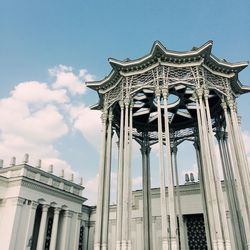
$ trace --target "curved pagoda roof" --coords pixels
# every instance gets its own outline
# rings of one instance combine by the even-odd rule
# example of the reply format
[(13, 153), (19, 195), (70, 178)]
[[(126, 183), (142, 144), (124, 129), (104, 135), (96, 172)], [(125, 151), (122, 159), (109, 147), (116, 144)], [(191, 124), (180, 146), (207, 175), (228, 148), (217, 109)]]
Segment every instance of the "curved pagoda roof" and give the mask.
[(102, 80), (98, 81), (87, 82), (86, 85), (90, 88), (97, 91), (98, 93), (102, 92), (102, 89), (108, 89), (112, 88), (112, 85), (115, 85), (121, 76), (131, 75), (136, 72), (138, 73), (143, 72), (152, 66), (158, 63), (166, 63), (174, 67), (183, 67), (192, 65), (197, 64), (202, 64), (206, 68), (210, 70), (213, 74), (223, 76), (229, 78), (231, 83), (232, 88), (235, 94), (238, 95), (245, 93), (250, 92), (250, 86), (242, 85), (238, 78), (238, 73), (246, 67), (248, 66), (249, 62), (246, 61), (234, 63), (230, 63), (223, 59), (219, 59), (211, 53), (213, 43), (214, 42), (210, 40), (198, 48), (194, 47), (189, 51), (182, 52), (169, 50), (164, 47), (159, 41), (155, 41), (149, 54), (137, 59), (131, 60), (132, 59), (119, 60), (112, 58), (107, 59), (112, 67), (112, 72)]

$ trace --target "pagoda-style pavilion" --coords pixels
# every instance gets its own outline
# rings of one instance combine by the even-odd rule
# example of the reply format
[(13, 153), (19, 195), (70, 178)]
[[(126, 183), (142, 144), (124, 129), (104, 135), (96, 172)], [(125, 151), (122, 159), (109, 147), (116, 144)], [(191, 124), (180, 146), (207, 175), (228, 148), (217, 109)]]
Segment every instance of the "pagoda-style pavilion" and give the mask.
[[(112, 67), (111, 73), (101, 81), (90, 82), (86, 85), (97, 92), (99, 96), (99, 103), (91, 108), (102, 110), (102, 149), (99, 173), (99, 182), (95, 236), (95, 250), (108, 249), (108, 235), (109, 213), (112, 135), (114, 130), (119, 139), (119, 154), (117, 196), (116, 229), (116, 250), (126, 250), (135, 249), (131, 242), (130, 220), (131, 216), (131, 171), (132, 141), (136, 141), (141, 146), (143, 183), (143, 222), (144, 250), (152, 250), (151, 192), (150, 175), (150, 147), (157, 143), (159, 147), (161, 230), (161, 242), (162, 250), (186, 249), (183, 234), (183, 221), (179, 199), (178, 188), (179, 182), (177, 176), (178, 168), (176, 158), (178, 145), (186, 140), (194, 141), (194, 149), (196, 153), (206, 232), (207, 249), (250, 249), (250, 176), (247, 159), (238, 120), (236, 104), (236, 98), (245, 93), (250, 92), (250, 87), (242, 85), (238, 78), (238, 73), (247, 66), (249, 62), (232, 63), (216, 58), (211, 52), (213, 42), (209, 41), (200, 47), (187, 52), (177, 52), (166, 49), (160, 42), (156, 40), (149, 54), (138, 59), (134, 60), (127, 59), (123, 61), (110, 58), (109, 62)], [(221, 161), (226, 193), (224, 198), (217, 162)], [(216, 159), (215, 146), (215, 138), (217, 138), (221, 159)], [(167, 184), (168, 189), (167, 196), (165, 189)], [(225, 203), (230, 208), (227, 212)]]

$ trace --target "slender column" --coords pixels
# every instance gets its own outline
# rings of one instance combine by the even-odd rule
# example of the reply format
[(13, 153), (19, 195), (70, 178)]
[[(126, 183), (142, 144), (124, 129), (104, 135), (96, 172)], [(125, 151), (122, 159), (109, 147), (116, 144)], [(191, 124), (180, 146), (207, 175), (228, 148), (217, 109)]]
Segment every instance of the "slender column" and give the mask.
[(132, 148), (133, 130), (133, 104), (132, 100), (130, 104), (129, 117), (129, 134), (128, 151), (128, 162), (129, 160), (128, 167), (128, 219), (127, 217), (128, 223), (128, 250), (131, 250), (132, 246), (131, 237), (131, 220), (132, 216), (131, 215), (132, 193)]
[(159, 147), (159, 151), (160, 157), (159, 155), (160, 171), (160, 200), (162, 223), (162, 250), (167, 250), (169, 249), (168, 236), (168, 231), (167, 233), (168, 226), (168, 222), (166, 206), (166, 200), (165, 179), (165, 171), (163, 159), (163, 145), (162, 126), (161, 109), (160, 96), (161, 98), (160, 90), (158, 87), (155, 92), (155, 94), (157, 99), (157, 103), (158, 123), (158, 135)]
[(250, 197), (249, 193), (250, 187), (249, 182), (250, 180), (248, 179), (249, 175), (248, 164), (246, 164), (245, 158), (244, 156), (245, 152), (242, 144), (240, 140), (241, 136), (241, 134), (239, 130), (238, 119), (237, 119), (235, 103), (232, 99), (228, 99), (231, 120), (232, 122), (232, 128), (233, 138), (235, 145), (236, 155), (238, 162), (238, 167), (241, 180), (243, 184), (243, 186), (244, 196), (247, 204), (247, 208), (249, 221), (250, 223)]
[(99, 174), (98, 183), (99, 181), (98, 188), (98, 194), (97, 207), (96, 218), (95, 233), (94, 246), (94, 250), (100, 250), (101, 246), (102, 226), (103, 207), (104, 191), (104, 186), (105, 166), (106, 145), (107, 123), (107, 111), (105, 108), (102, 115), (102, 139), (101, 154), (99, 170)]
[(39, 229), (39, 233), (37, 246), (37, 250), (42, 250), (44, 246), (45, 234), (47, 218), (47, 214), (49, 206), (50, 205), (44, 204), (42, 207), (42, 212), (40, 225)]
[(56, 246), (57, 234), (58, 228), (59, 214), (61, 209), (59, 208), (54, 208), (54, 216), (53, 220), (52, 229), (51, 235), (50, 248), (48, 249), (52, 250), (55, 250)]
[(112, 118), (113, 120), (112, 108), (110, 108), (109, 113), (108, 136), (107, 134), (107, 136), (106, 163), (105, 167), (106, 167), (105, 171), (104, 190), (104, 198), (103, 213), (103, 217), (102, 236), (102, 240), (101, 249), (103, 250), (107, 250), (108, 248), (108, 242), (109, 212), (110, 192), (110, 186), (111, 166), (111, 158), (112, 138)]
[(122, 211), (123, 191), (123, 152), (124, 124), (124, 105), (123, 100), (119, 102), (121, 110), (120, 119), (120, 126), (119, 145), (119, 154), (118, 171), (117, 190), (117, 209), (116, 224), (117, 222), (116, 229), (117, 229), (116, 236), (117, 237), (116, 244), (116, 250), (120, 250), (121, 249), (122, 231)]
[(208, 134), (208, 140), (211, 157), (212, 169), (214, 177), (215, 186), (217, 195), (218, 195), (218, 203), (220, 215), (222, 225), (223, 235), (224, 233), (225, 249), (227, 250), (231, 250), (231, 245), (229, 233), (229, 229), (226, 216), (226, 211), (223, 194), (222, 189), (221, 182), (218, 171), (218, 165), (216, 160), (215, 147), (213, 137), (213, 133), (211, 120), (209, 102), (208, 104), (208, 99), (209, 91), (205, 89), (204, 94), (205, 100), (206, 116), (207, 114), (208, 129), (209, 133)]
[[(76, 218), (77, 220), (75, 226), (75, 232), (74, 245), (74, 249), (78, 249), (79, 247), (79, 242), (80, 230), (82, 218), (82, 213), (76, 213)], [(84, 229), (83, 236), (84, 240), (88, 238), (85, 238), (86, 234), (86, 231), (88, 230), (84, 230), (88, 227), (84, 227)]]
[(122, 250), (127, 250), (128, 244), (128, 220), (129, 212), (128, 214), (129, 206), (129, 175), (128, 166), (129, 162), (128, 155), (129, 151), (128, 146), (128, 130), (129, 110), (129, 98), (126, 98), (124, 102), (125, 106), (125, 117), (124, 136), (124, 156), (123, 161), (124, 159), (124, 165), (123, 184), (123, 201), (122, 220), (123, 229), (122, 232)]
[(238, 204), (235, 199), (235, 190), (234, 179), (232, 175), (232, 173), (230, 173), (230, 168), (229, 166), (230, 164), (228, 160), (228, 155), (225, 146), (225, 137), (226, 133), (222, 131), (217, 131), (216, 133), (216, 137), (218, 141), (219, 149), (221, 160), (222, 167), (224, 175), (224, 180), (226, 191), (229, 208), (231, 216), (230, 217), (231, 223), (231, 227), (232, 227), (236, 245), (235, 244), (235, 249), (242, 249), (243, 247), (242, 243), (239, 222), (237, 216), (237, 211), (236, 204)]
[(32, 236), (33, 229), (35, 220), (36, 211), (38, 204), (38, 203), (34, 201), (32, 201), (29, 208), (28, 220), (28, 224), (27, 231), (25, 237), (25, 249), (29, 249), (31, 244)]
[(184, 229), (184, 225), (182, 211), (180, 197), (179, 181), (178, 174), (177, 157), (177, 147), (175, 144), (172, 149), (173, 158), (174, 164), (175, 173), (176, 181), (176, 187), (177, 199), (176, 208), (179, 220), (179, 224), (180, 240), (180, 244), (179, 249), (184, 250), (186, 250), (185, 240)]
[(211, 168), (208, 163), (208, 159), (209, 153), (206, 149), (206, 139), (205, 135), (207, 132), (205, 127), (205, 132), (203, 127), (204, 119), (204, 113), (202, 116), (202, 108), (200, 104), (202, 103), (202, 96), (203, 92), (201, 88), (197, 88), (197, 94), (198, 98), (196, 102), (197, 110), (198, 129), (199, 135), (199, 141), (202, 142), (202, 147), (200, 143), (201, 161), (201, 167), (204, 183), (205, 199), (207, 206), (209, 226), (211, 238), (212, 245), (212, 249), (216, 249), (218, 248), (217, 244), (217, 240), (218, 236), (216, 227), (215, 226), (215, 221), (213, 205), (211, 190), (211, 179), (209, 176), (208, 171), (209, 173), (208, 169), (209, 167), (211, 171)]
[(141, 147), (142, 159), (143, 187), (143, 223), (144, 243), (144, 250), (149, 250), (153, 249), (152, 246), (152, 224), (151, 217), (151, 193), (150, 172), (150, 167), (149, 160), (150, 148), (148, 140), (148, 133), (144, 131), (143, 136), (143, 141)]
[(247, 249), (250, 249), (250, 227), (248, 218), (247, 207), (244, 197), (244, 193), (241, 180), (238, 166), (239, 162), (238, 161), (237, 162), (235, 145), (233, 141), (232, 124), (229, 119), (226, 102), (225, 104), (224, 100), (222, 103), (222, 107), (224, 111), (224, 114), (226, 122), (228, 135), (230, 150), (230, 158), (232, 159), (232, 163), (233, 171), (236, 181), (234, 180), (236, 187), (237, 194), (242, 218), (244, 225), (247, 244)]
[(202, 162), (200, 154), (200, 151), (199, 144), (197, 136), (194, 143), (194, 145), (196, 153), (197, 162), (199, 179), (200, 181), (200, 186), (201, 194), (203, 209), (204, 221), (205, 225), (206, 237), (207, 242), (208, 250), (211, 250), (212, 248), (211, 238), (210, 231), (210, 227), (208, 219), (209, 214), (208, 210), (210, 209), (211, 211), (211, 204), (210, 206), (207, 198), (206, 198), (207, 196), (205, 192), (205, 188), (206, 184), (204, 181), (204, 177), (203, 172)]
[(165, 135), (166, 153), (168, 169), (168, 201), (169, 205), (170, 223), (170, 236), (171, 250), (175, 250), (178, 248), (176, 235), (177, 229), (176, 217), (175, 208), (174, 186), (173, 175), (173, 168), (171, 158), (171, 148), (170, 144), (169, 127), (168, 112), (167, 101), (168, 91), (165, 87), (162, 91), (163, 96), (164, 108), (164, 113)]
[(61, 240), (62, 238), (61, 246), (60, 250), (68, 250), (69, 248), (69, 232), (71, 232), (71, 221), (73, 214), (73, 212), (69, 210), (65, 210), (67, 211), (64, 211), (63, 219), (62, 234)]

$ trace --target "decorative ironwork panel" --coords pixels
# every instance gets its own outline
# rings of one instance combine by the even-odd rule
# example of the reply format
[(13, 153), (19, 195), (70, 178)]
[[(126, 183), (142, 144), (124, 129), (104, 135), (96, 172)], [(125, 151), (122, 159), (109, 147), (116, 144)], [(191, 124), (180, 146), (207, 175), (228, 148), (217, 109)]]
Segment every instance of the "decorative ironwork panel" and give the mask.
[(202, 214), (196, 214), (192, 215), (187, 215), (185, 216), (186, 220), (187, 230), (188, 237), (188, 241), (189, 249), (192, 250), (207, 250), (207, 244), (205, 230), (204, 219)]

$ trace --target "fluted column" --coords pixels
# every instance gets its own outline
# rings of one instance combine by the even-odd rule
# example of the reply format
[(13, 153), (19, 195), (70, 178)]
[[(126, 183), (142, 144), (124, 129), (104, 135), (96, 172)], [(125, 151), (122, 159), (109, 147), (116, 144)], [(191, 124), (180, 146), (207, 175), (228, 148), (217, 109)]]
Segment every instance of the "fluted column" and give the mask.
[(161, 209), (162, 225), (162, 250), (167, 250), (169, 249), (168, 236), (168, 222), (166, 206), (166, 200), (165, 179), (165, 171), (163, 157), (163, 138), (162, 127), (161, 106), (160, 100), (161, 96), (160, 90), (158, 87), (155, 92), (156, 97), (157, 101), (157, 105), (158, 123), (158, 134), (159, 150), (159, 154), (160, 174), (160, 205)]
[(29, 249), (30, 248), (30, 244), (32, 239), (32, 235), (34, 226), (36, 211), (38, 204), (37, 202), (33, 201), (32, 201), (29, 208), (28, 217), (28, 222), (27, 231), (25, 237), (25, 249)]
[(180, 244), (179, 249), (184, 250), (186, 250), (185, 238), (184, 227), (184, 223), (183, 219), (181, 203), (180, 198), (179, 180), (178, 175), (177, 155), (177, 147), (175, 144), (172, 148), (173, 160), (175, 172), (176, 182), (176, 189), (177, 197), (176, 210), (178, 215), (179, 221), (180, 242)]
[[(79, 247), (79, 242), (80, 230), (82, 219), (82, 213), (76, 213), (76, 217), (75, 232), (74, 247), (74, 249), (78, 249)], [(85, 234), (86, 234), (86, 232), (82, 232)]]
[(107, 135), (106, 154), (105, 174), (104, 185), (104, 194), (103, 213), (103, 217), (102, 236), (102, 240), (101, 249), (103, 250), (107, 250), (108, 248), (108, 239), (109, 219), (109, 213), (110, 193), (110, 188), (111, 168), (111, 159), (112, 139), (112, 118), (113, 120), (112, 108), (110, 108), (109, 113), (109, 121)]
[(128, 221), (129, 211), (129, 171), (128, 167), (129, 163), (129, 156), (128, 137), (128, 133), (129, 113), (129, 105), (130, 101), (128, 97), (124, 100), (125, 108), (125, 112), (124, 133), (124, 155), (123, 159), (124, 161), (123, 188), (123, 199), (122, 222), (123, 226), (122, 235), (122, 250), (127, 250), (128, 245), (128, 241), (129, 231), (128, 233), (129, 227)]
[(96, 218), (95, 233), (94, 246), (94, 250), (100, 250), (101, 248), (102, 227), (103, 213), (103, 208), (104, 190), (104, 186), (105, 166), (106, 144), (107, 124), (107, 111), (105, 108), (102, 115), (102, 134), (101, 151), (100, 164), (99, 168), (98, 187), (98, 196), (97, 205)]
[(116, 240), (116, 250), (120, 250), (121, 249), (122, 231), (122, 215), (123, 187), (123, 162), (124, 156), (123, 158), (123, 153), (124, 145), (123, 147), (124, 131), (124, 105), (123, 100), (119, 102), (121, 110), (120, 117), (120, 125), (119, 144), (119, 152), (118, 171), (117, 190), (117, 202), (116, 225), (116, 231), (117, 229), (116, 235), (117, 239)]
[(225, 249), (227, 250), (231, 250), (231, 243), (229, 233), (229, 227), (227, 221), (226, 215), (226, 211), (221, 182), (218, 171), (218, 166), (216, 158), (215, 149), (214, 138), (211, 120), (209, 102), (208, 104), (208, 99), (209, 91), (205, 88), (204, 95), (205, 101), (206, 117), (207, 115), (208, 129), (209, 133), (208, 134), (208, 141), (209, 145), (212, 169), (215, 185), (216, 192), (218, 197), (218, 204), (221, 221), (224, 238)]
[(49, 249), (51, 250), (55, 250), (56, 246), (57, 237), (58, 225), (59, 218), (59, 214), (61, 210), (60, 208), (54, 208), (54, 214), (52, 228), (51, 236), (50, 247)]
[(143, 225), (144, 245), (144, 250), (152, 250), (152, 223), (151, 216), (152, 218), (151, 209), (151, 191), (150, 170), (150, 164), (149, 160), (150, 148), (148, 140), (148, 134), (147, 132), (143, 132), (143, 139), (141, 147), (142, 161), (142, 173), (143, 189), (142, 187), (143, 195)]
[(164, 114), (165, 134), (166, 154), (166, 159), (168, 167), (168, 200), (170, 219), (170, 238), (171, 250), (175, 250), (178, 249), (177, 238), (177, 234), (176, 236), (177, 230), (177, 226), (175, 208), (174, 186), (173, 175), (173, 168), (171, 158), (171, 154), (170, 137), (169, 130), (168, 109), (167, 104), (168, 94), (168, 90), (167, 88), (163, 88), (162, 92), (163, 96), (164, 108)]
[(37, 246), (37, 250), (42, 250), (44, 246), (45, 234), (47, 218), (47, 214), (49, 206), (50, 205), (45, 204), (43, 205), (42, 206), (42, 212), (40, 225), (39, 230), (38, 241)]

